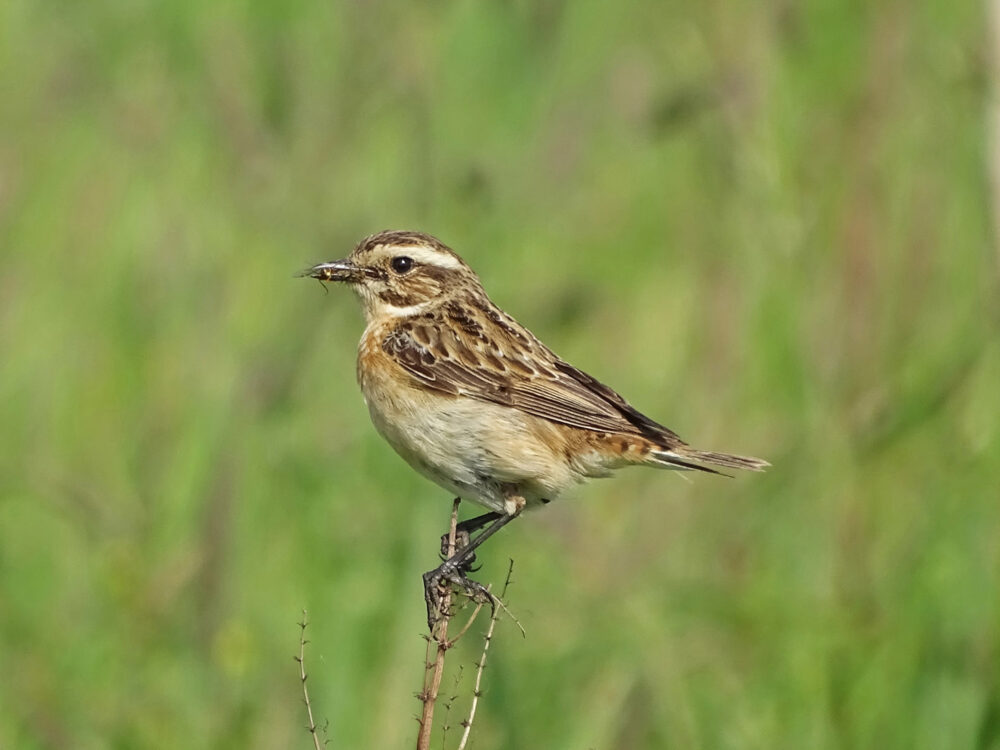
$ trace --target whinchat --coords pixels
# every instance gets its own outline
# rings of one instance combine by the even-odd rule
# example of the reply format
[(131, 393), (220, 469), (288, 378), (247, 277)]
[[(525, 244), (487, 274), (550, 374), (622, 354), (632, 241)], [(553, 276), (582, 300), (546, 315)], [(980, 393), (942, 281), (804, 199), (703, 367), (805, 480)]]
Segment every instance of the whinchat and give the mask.
[[(631, 465), (721, 473), (710, 467), (761, 470), (769, 464), (761, 459), (693, 449), (671, 430), (639, 412), (615, 391), (556, 355), (528, 330), (490, 300), (473, 270), (453, 251), (431, 235), (408, 231), (384, 231), (363, 239), (345, 259), (315, 265), (302, 275), (350, 285), (359, 297), (366, 321), (357, 356), (357, 377), (375, 428), (413, 468), (450, 492), (486, 507), (491, 512), (459, 525), (467, 542), (448, 561), (425, 577), (425, 582), (462, 576), (476, 547), (525, 509), (551, 501), (576, 484)], [(468, 534), (489, 524), (474, 540)]]

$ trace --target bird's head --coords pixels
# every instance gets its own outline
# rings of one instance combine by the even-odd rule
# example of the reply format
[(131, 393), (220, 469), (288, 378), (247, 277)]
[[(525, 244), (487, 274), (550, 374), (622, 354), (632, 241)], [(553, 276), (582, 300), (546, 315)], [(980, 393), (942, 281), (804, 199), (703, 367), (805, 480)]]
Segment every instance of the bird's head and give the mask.
[(480, 283), (477, 276), (461, 258), (437, 239), (427, 234), (405, 231), (383, 231), (363, 239), (345, 259), (315, 265), (300, 274), (324, 281), (344, 282), (350, 285), (360, 297), (367, 321), (384, 318), (419, 314), (445, 302), (464, 290), (480, 290)]

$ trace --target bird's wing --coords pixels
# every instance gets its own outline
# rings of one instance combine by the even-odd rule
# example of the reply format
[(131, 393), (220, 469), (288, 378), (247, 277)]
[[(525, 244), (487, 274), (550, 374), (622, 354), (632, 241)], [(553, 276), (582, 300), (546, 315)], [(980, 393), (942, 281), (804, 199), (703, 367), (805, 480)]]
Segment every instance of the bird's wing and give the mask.
[(477, 320), (473, 325), (462, 327), (439, 317), (409, 320), (396, 327), (382, 341), (382, 350), (423, 386), (445, 394), (465, 396), (514, 408), (547, 420), (583, 430), (640, 435), (666, 445), (684, 445), (676, 434), (638, 412), (615, 391), (562, 360), (507, 315), (501, 320)]

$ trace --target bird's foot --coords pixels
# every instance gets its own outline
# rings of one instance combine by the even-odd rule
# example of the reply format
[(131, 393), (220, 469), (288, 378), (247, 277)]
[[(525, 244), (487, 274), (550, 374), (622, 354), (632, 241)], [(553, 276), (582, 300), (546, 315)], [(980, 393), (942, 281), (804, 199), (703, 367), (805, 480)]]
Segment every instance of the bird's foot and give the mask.
[[(456, 531), (453, 551), (451, 543), (450, 534), (441, 535), (441, 548), (440, 555), (442, 560), (446, 561), (458, 555), (463, 549), (469, 545), (471, 538), (470, 531), (458, 527)], [(478, 570), (478, 567), (474, 567), (477, 560), (475, 553), (473, 551), (466, 559), (456, 566), (456, 572), (463, 576)]]
[(445, 610), (448, 590), (463, 594), (478, 604), (489, 604), (493, 611), (497, 605), (497, 599), (486, 586), (465, 576), (468, 561), (457, 563), (447, 560), (437, 568), (423, 575), (424, 589), (429, 631), (433, 634), (436, 626), (442, 619), (451, 616), (451, 612)]

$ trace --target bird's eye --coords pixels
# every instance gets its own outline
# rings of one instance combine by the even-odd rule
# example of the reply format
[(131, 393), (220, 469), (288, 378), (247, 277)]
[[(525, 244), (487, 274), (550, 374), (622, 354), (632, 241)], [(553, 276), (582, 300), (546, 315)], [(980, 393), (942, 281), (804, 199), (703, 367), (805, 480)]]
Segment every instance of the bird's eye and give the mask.
[(407, 256), (397, 256), (392, 259), (390, 263), (393, 270), (398, 273), (403, 274), (412, 269), (414, 263), (413, 259)]

